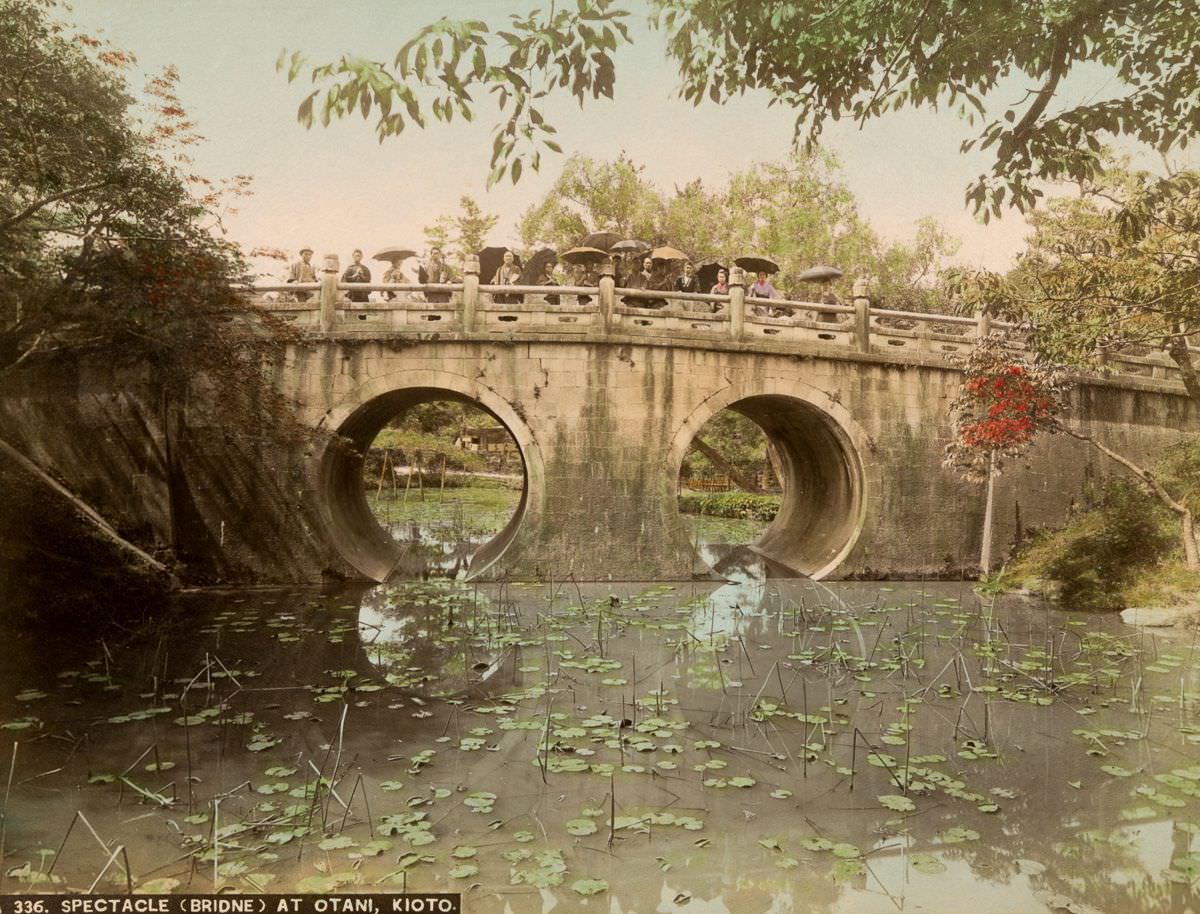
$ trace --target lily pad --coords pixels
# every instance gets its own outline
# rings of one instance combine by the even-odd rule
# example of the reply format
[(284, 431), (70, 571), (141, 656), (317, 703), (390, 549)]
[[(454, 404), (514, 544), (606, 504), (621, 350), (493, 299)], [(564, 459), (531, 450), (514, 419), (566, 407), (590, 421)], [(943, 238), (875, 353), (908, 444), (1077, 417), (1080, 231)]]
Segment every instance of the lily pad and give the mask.
[(570, 886), (573, 891), (580, 895), (585, 897), (595, 895), (608, 890), (609, 886), (606, 880), (589, 878), (575, 881)]

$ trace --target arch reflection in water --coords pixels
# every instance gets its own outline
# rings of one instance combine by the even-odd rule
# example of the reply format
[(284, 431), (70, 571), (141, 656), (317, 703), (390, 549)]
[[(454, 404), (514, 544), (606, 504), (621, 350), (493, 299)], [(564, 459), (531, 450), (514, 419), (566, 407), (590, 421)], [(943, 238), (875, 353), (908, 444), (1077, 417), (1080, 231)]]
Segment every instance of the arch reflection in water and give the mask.
[(379, 586), (366, 590), (361, 599), (358, 620), (359, 638), (368, 661), (391, 685), (416, 691), (433, 698), (464, 694), (497, 678), (505, 665), (507, 617), (483, 590), (452, 581), (430, 581)]

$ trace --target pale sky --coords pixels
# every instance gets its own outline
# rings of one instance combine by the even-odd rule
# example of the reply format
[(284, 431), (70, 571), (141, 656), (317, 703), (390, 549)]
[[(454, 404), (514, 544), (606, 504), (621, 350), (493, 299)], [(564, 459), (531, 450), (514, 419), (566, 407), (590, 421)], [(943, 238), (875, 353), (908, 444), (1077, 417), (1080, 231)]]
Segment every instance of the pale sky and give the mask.
[[(151, 0), (73, 0), (73, 22), (136, 54), (143, 73), (174, 63), (181, 73), (179, 94), (208, 141), (196, 154), (198, 167), (208, 178), (243, 173), (254, 176), (254, 193), (226, 223), (230, 237), (248, 249), (260, 245), (281, 247), (293, 255), (304, 244), (348, 262), (351, 249), (400, 245), (423, 249), (422, 227), (455, 210), (461, 194), (474, 195), (485, 211), (501, 216), (490, 243), (516, 244), (518, 217), (547, 191), (571, 152), (612, 160), (623, 150), (665, 191), (698, 177), (711, 187), (722, 187), (730, 174), (758, 162), (783, 159), (789, 152), (794, 120), (789, 109), (767, 106), (765, 94), (747, 96), (723, 105), (692, 106), (677, 97), (678, 76), (665, 56), (663, 36), (635, 23), (635, 45), (618, 51), (615, 100), (588, 103), (582, 111), (568, 98), (546, 108), (547, 117), (558, 129), (565, 157), (543, 156), (542, 172), (486, 190), (493, 108), (479, 110), (474, 123), (434, 124), (424, 131), (412, 128), (380, 145), (369, 122), (357, 117), (307, 131), (296, 122), (296, 108), (308, 91), (305, 83), (290, 84), (273, 68), (280, 49), (301, 50), (312, 60), (326, 63), (346, 51), (388, 61), (419, 27), (445, 14), (503, 22), (508, 11), (532, 9), (535, 0), (455, 0), (454, 4), (421, 0)], [(1026, 225), (1014, 210), (987, 227), (978, 224), (963, 205), (964, 187), (990, 165), (986, 156), (959, 154), (959, 143), (974, 133), (951, 113), (924, 111), (891, 114), (861, 130), (845, 123), (828, 125), (823, 143), (842, 159), (845, 180), (859, 199), (863, 214), (886, 239), (907, 238), (916, 220), (930, 214), (961, 239), (960, 262), (1006, 268), (1020, 248)], [(1071, 89), (1080, 99), (1105, 91), (1112, 78), (1098, 70), (1075, 77)]]

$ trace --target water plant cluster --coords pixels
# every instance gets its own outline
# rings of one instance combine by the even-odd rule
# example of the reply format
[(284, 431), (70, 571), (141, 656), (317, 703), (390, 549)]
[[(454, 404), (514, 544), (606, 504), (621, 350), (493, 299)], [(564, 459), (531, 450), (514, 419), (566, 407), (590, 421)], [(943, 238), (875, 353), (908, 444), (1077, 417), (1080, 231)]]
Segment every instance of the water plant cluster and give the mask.
[(802, 583), (608, 588), (568, 583), (481, 588), (457, 582), (423, 582), (352, 594), (236, 594), (183, 598), (171, 623), (132, 636), (112, 632), (56, 670), (30, 664), (0, 685), (0, 727), (8, 787), (1, 844), (5, 891), (373, 891), (408, 888), (464, 892), (474, 910), (541, 909), (542, 890), (566, 899), (609, 895), (631, 911), (668, 899), (722, 899), (734, 910), (765, 910), (780, 891), (801, 894), (820, 909), (851, 896), (857, 910), (886, 910), (910, 901), (946, 911), (948, 886), (1014, 895), (1028, 908), (1175, 910), (1188, 898), (1200, 869), (1195, 806), (1200, 795), (1200, 690), (1191, 636), (1158, 637), (1019, 601), (996, 605), (952, 584), (905, 588)]

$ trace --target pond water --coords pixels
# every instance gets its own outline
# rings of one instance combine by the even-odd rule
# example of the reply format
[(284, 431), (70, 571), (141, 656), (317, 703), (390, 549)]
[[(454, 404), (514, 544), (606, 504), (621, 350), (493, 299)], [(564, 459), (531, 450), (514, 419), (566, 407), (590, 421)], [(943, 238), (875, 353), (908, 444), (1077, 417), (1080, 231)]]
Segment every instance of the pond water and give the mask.
[[(477, 480), (470, 484), (437, 489), (390, 492), (381, 488), (368, 494), (368, 503), (377, 520), (404, 549), (395, 576), (406, 579), (432, 577), (465, 578), (470, 570), (470, 557), (504, 528), (519, 505), (521, 490), (504, 485)], [(724, 577), (748, 572), (773, 577), (795, 577), (793, 570), (780, 566), (753, 570), (753, 566), (772, 564), (745, 547), (764, 533), (769, 522), (747, 519), (731, 519), (706, 515), (684, 514), (690, 537), (702, 559)]]
[(981, 599), (966, 584), (892, 585), (749, 579), (725, 584), (474, 586), (451, 580), (334, 591), (206, 592), (179, 596), (151, 626), (45, 631), (9, 620), (0, 685), (0, 781), (7, 786), (0, 890), (289, 891), (459, 890), (469, 912), (890, 912), (1186, 911), (1200, 870), (1200, 679), (1193, 633), (1128, 629), (1112, 617), (1070, 615), (1030, 601)]

